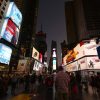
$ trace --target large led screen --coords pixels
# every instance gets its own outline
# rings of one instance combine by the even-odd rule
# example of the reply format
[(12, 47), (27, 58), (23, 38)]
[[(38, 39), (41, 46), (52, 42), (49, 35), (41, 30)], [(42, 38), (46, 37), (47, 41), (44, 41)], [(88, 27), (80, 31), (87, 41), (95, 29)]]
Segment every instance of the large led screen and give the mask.
[(9, 42), (10, 42), (15, 45), (18, 43), (19, 31), (19, 30), (16, 26), (10, 19), (6, 19), (4, 22), (1, 33), (0, 35), (2, 36), (0, 37), (8, 41)]
[(87, 64), (86, 57), (79, 59), (78, 62), (78, 70), (82, 70), (87, 69), (87, 65), (85, 64)]
[(53, 58), (53, 70), (56, 70), (56, 58)]
[(12, 49), (9, 47), (1, 43), (0, 44), (0, 63), (7, 64), (9, 65), (10, 60), (12, 52)]
[(91, 57), (86, 57), (87, 61), (87, 69), (100, 69), (100, 58), (99, 60), (98, 56), (95, 56)]
[(63, 59), (64, 64), (71, 62), (72, 62), (81, 58), (85, 56), (94, 56), (95, 55), (96, 57), (97, 53), (97, 48), (96, 50), (97, 46), (95, 40), (96, 39), (93, 39), (89, 40), (85, 40), (79, 43), (79, 45), (78, 43), (76, 47), (69, 51), (68, 52), (68, 53)]
[(32, 56), (34, 59), (39, 60), (39, 53), (33, 46)]
[(67, 69), (65, 70), (69, 72), (76, 71), (78, 70), (78, 65), (77, 61), (73, 62), (69, 63), (71, 64), (67, 64), (65, 69)]
[(29, 64), (28, 66), (28, 60), (24, 59), (20, 59), (18, 63), (17, 70), (17, 71), (21, 72), (25, 72), (29, 71), (28, 68)]
[(39, 61), (42, 62), (43, 56), (40, 52), (39, 55)]
[(35, 60), (33, 68), (33, 70), (37, 71), (41, 70), (42, 67), (43, 69), (43, 65), (39, 62)]
[(12, 21), (20, 28), (20, 27), (22, 20), (22, 15), (18, 8), (17, 7), (14, 3), (15, 2), (11, 2), (9, 5), (7, 12), (5, 16), (6, 17), (11, 18)]

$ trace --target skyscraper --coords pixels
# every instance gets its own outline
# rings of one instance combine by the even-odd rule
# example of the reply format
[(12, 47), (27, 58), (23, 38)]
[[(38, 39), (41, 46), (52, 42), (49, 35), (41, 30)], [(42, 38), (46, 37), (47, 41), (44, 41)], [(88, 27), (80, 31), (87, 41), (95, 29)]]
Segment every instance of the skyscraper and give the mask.
[(39, 0), (29, 0), (31, 1), (25, 0), (14, 0), (14, 1), (19, 8), (20, 9), (21, 9), (23, 16), (22, 26), (21, 29), (20, 34), (21, 34), (19, 38), (20, 43), (19, 41), (19, 47), (25, 48), (26, 54), (25, 52), (25, 56), (30, 57), (31, 55), (32, 48), (33, 44), (32, 45), (36, 31), (36, 25), (37, 21), (38, 11)]
[(68, 44), (70, 44), (77, 41), (78, 38), (76, 30), (76, 26), (75, 13), (73, 3), (73, 1), (67, 1), (65, 4), (65, 9), (66, 23), (67, 36), (67, 40)]
[[(69, 37), (68, 36), (69, 41), (71, 39), (73, 39), (72, 37), (73, 35), (71, 31), (70, 29), (72, 29), (75, 34), (77, 37), (78, 38), (74, 37), (74, 39), (74, 40), (76, 39), (80, 41), (80, 40), (85, 39), (91, 38), (97, 36), (99, 36), (100, 34), (100, 8), (99, 3), (100, 5), (100, 0), (72, 0), (74, 1), (69, 1), (65, 3), (65, 9), (66, 17), (67, 23), (66, 21), (67, 30), (70, 30), (70, 31), (67, 32), (67, 33)], [(70, 35), (68, 34), (72, 34), (72, 36)]]
[(58, 64), (57, 61), (57, 45), (56, 41), (53, 41), (52, 39), (51, 46), (51, 61), (52, 71), (56, 71), (57, 69)]
[(35, 37), (34, 44), (33, 44), (36, 49), (43, 55), (43, 63), (44, 61), (44, 56), (47, 50), (46, 36), (46, 33), (43, 32), (41, 28), (41, 31), (37, 32), (35, 35)]

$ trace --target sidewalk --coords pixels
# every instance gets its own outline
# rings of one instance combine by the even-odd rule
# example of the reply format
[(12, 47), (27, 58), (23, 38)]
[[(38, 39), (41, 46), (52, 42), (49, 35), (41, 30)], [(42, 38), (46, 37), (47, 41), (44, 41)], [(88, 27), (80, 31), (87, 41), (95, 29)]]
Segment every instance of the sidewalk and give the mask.
[[(23, 91), (23, 87), (19, 89), (20, 88), (16, 89), (16, 96), (12, 96), (10, 92), (10, 88), (9, 87), (8, 95), (1, 99), (0, 97), (0, 100), (55, 100), (55, 87), (51, 88), (46, 88), (45, 85), (40, 85), (42, 86), (39, 86), (37, 90), (39, 91), (28, 93), (24, 93)], [(99, 96), (98, 98), (97, 95), (94, 95), (90, 86), (89, 87), (89, 91), (87, 92), (83, 90), (85, 89), (82, 90), (82, 94), (78, 94), (77, 97), (78, 95), (78, 99), (76, 100), (100, 100)], [(73, 100), (75, 99), (71, 99), (69, 100)]]

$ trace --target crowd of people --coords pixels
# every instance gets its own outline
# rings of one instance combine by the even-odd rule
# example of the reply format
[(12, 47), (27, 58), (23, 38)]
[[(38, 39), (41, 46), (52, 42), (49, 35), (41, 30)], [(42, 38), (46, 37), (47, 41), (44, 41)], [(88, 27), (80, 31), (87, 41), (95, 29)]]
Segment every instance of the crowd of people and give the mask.
[(81, 97), (82, 99), (82, 95), (83, 91), (87, 93), (88, 93), (89, 89), (88, 87), (91, 87), (92, 89), (92, 93), (97, 95), (98, 98), (100, 98), (100, 72), (97, 72), (97, 74), (93, 73), (93, 74), (89, 76), (90, 75), (83, 75), (82, 76), (81, 71), (73, 72), (66, 72), (64, 71), (62, 66), (60, 66), (55, 78), (55, 82), (56, 94), (56, 99), (59, 100), (80, 100)]
[(10, 86), (11, 95), (16, 95), (16, 89), (20, 88), (22, 85), (24, 93), (25, 92), (31, 93), (36, 92), (38, 92), (38, 88), (42, 86), (46, 86), (44, 87), (49, 91), (53, 91), (54, 85), (55, 87), (55, 99), (58, 100), (78, 100), (82, 93), (84, 91), (88, 93), (88, 87), (91, 86), (92, 88), (93, 94), (95, 94), (100, 97), (100, 73), (98, 72), (97, 74), (93, 74), (90, 76), (86, 75), (82, 76), (80, 72), (70, 72), (64, 71), (63, 67), (61, 66), (59, 66), (57, 71), (56, 74), (52, 73), (52, 74), (47, 73), (43, 74), (38, 74), (37, 76), (36, 72), (35, 72), (31, 74), (27, 73), (28, 74), (15, 74), (17, 73), (9, 74), (0, 74), (0, 96), (4, 96), (7, 95), (7, 92)]
[(6, 95), (7, 95), (8, 91), (9, 88), (10, 90), (11, 95), (14, 95), (12, 96), (16, 95), (16, 90), (21, 88), (22, 86), (23, 88), (23, 92), (27, 93), (38, 92), (38, 90), (39, 86), (44, 85), (46, 87), (51, 87), (49, 88), (53, 87), (53, 76), (49, 74), (38, 74), (38, 76), (35, 72), (32, 74), (27, 73), (25, 74), (18, 74), (14, 73), (10, 74), (4, 73), (0, 74), (0, 97), (2, 97)]

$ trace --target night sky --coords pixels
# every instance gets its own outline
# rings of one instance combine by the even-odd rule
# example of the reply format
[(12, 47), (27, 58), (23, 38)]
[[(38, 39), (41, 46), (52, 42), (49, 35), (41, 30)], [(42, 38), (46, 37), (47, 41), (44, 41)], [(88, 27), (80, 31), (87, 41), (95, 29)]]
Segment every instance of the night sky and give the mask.
[(65, 15), (64, 2), (67, 0), (40, 0), (39, 5), (39, 12), (37, 22), (37, 32), (41, 30), (41, 23), (42, 25), (43, 32), (45, 32), (47, 36), (46, 40), (48, 48), (47, 47), (48, 51), (47, 49), (48, 58), (49, 60), (51, 49), (51, 41), (53, 40), (57, 42), (58, 60), (59, 63), (58, 64), (62, 63), (61, 62), (61, 50), (60, 43), (64, 41), (62, 40), (66, 40), (67, 41), (66, 29), (65, 20)]

